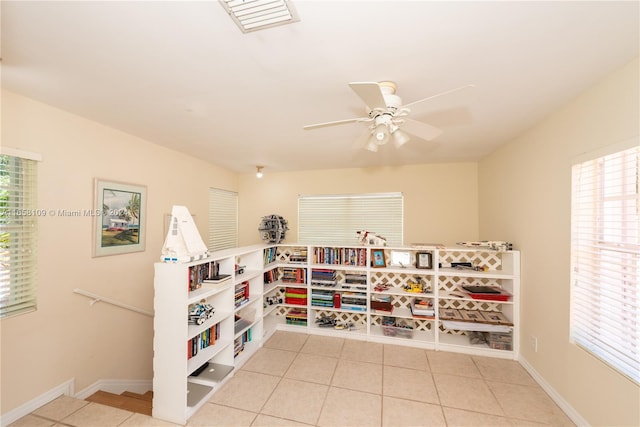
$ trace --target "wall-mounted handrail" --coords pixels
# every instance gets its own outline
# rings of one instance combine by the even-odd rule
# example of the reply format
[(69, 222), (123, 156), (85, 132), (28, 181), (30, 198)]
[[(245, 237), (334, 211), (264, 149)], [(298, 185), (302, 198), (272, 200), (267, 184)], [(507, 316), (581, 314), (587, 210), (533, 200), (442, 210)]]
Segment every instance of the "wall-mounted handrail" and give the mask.
[(154, 317), (154, 313), (122, 302), (93, 293), (79, 288), (74, 288), (73, 292), (93, 299), (90, 302), (90, 306), (98, 302), (102, 302), (116, 306), (125, 309), (139, 313), (150, 317)]

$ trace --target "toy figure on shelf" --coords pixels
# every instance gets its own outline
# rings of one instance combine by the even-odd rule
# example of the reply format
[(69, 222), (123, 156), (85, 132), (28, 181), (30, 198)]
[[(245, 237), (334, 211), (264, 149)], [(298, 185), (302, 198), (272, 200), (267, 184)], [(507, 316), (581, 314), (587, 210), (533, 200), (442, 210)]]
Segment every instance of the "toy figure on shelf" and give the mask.
[(375, 233), (364, 230), (360, 230), (362, 231), (357, 231), (357, 237), (359, 241), (362, 245), (381, 246), (386, 246), (386, 240), (384, 237), (380, 236)]
[(259, 228), (260, 236), (265, 243), (273, 243), (277, 244), (281, 242), (285, 239), (285, 235), (288, 230), (288, 222), (282, 216), (276, 215), (270, 215), (262, 218)]
[(213, 317), (215, 311), (214, 307), (206, 302), (206, 300), (201, 300), (200, 302), (192, 305), (189, 309), (189, 314), (188, 319), (189, 323), (194, 324), (200, 325), (204, 323), (209, 318)]
[(406, 285), (402, 288), (407, 292), (414, 293), (429, 293), (430, 291), (429, 286), (424, 283), (420, 277), (415, 277), (413, 281), (408, 281)]
[(457, 242), (456, 244), (463, 246), (469, 247), (480, 248), (486, 248), (500, 252), (509, 251), (513, 249), (513, 244), (505, 241), (490, 241), (484, 240), (486, 241), (477, 241)]

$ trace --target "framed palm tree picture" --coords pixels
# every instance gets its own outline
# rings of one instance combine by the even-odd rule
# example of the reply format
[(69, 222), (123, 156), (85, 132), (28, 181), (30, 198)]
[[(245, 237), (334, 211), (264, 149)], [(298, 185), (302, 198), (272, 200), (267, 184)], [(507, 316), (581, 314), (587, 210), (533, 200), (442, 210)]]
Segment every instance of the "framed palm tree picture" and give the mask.
[(94, 257), (145, 251), (145, 227), (144, 220), (146, 220), (146, 186), (96, 179), (95, 183), (94, 228), (94, 238), (93, 253)]

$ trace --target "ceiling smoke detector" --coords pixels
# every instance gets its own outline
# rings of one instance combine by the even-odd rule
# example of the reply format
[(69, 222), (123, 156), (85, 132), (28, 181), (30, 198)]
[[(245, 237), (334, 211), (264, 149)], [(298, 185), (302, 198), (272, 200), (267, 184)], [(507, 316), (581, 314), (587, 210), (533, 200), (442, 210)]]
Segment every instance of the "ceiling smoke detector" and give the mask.
[(243, 33), (255, 31), (295, 22), (300, 20), (295, 9), (289, 0), (219, 0), (220, 3)]

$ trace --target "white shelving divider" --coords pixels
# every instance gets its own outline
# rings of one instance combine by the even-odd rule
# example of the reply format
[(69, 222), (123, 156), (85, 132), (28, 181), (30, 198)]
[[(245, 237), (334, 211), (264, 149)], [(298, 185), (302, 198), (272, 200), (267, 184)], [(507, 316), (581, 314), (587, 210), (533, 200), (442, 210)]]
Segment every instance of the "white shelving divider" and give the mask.
[[(519, 348), (520, 254), (516, 251), (499, 252), (481, 248), (431, 248), (347, 246), (341, 247), (291, 244), (249, 246), (216, 252), (207, 258), (188, 263), (155, 263), (153, 417), (183, 425), (257, 349), (277, 330), (285, 330), (488, 356), (517, 359)], [(466, 330), (453, 328), (439, 316), (441, 311), (449, 309), (498, 313), (511, 321), (506, 342), (472, 344)], [(343, 297), (353, 291), (352, 300), (363, 297), (366, 303), (361, 310), (313, 305), (313, 292), (320, 290), (336, 292)], [(217, 283), (204, 281), (199, 289), (189, 290), (190, 270), (201, 264), (218, 263), (220, 274), (228, 275), (227, 279)], [(479, 300), (459, 292), (462, 285), (483, 285), (501, 288), (511, 296), (505, 301)], [(201, 349), (193, 357), (189, 357), (188, 342), (217, 324), (221, 333), (214, 345)], [(189, 306), (204, 300), (215, 307), (214, 316), (200, 325), (189, 325), (188, 320)], [(337, 283), (335, 287), (313, 284), (313, 269), (334, 270)], [(417, 298), (432, 300), (434, 316), (414, 316), (410, 307)], [(353, 323), (354, 329), (321, 328), (315, 321), (321, 316), (328, 316), (343, 324)], [(287, 304), (286, 288), (306, 290), (306, 305)], [(381, 312), (372, 307), (372, 301), (385, 296), (394, 309), (390, 312)], [(430, 268), (416, 268), (415, 261), (418, 253), (429, 253)], [(387, 263), (381, 267), (372, 267), (373, 251), (383, 251)], [(236, 307), (235, 288), (245, 286), (248, 290), (246, 301)], [(409, 265), (390, 265), (391, 260), (410, 260)], [(354, 283), (345, 284), (348, 275), (360, 275)], [(196, 377), (192, 374), (205, 364), (209, 364)], [(460, 263), (474, 268), (451, 268)], [(320, 257), (320, 253), (333, 256), (329, 261)], [(413, 330), (403, 329), (401, 325), (413, 325)], [(416, 292), (415, 283), (422, 285), (422, 291)], [(391, 285), (388, 289), (375, 288), (384, 284)]]
[[(221, 382), (233, 368), (233, 306), (232, 277), (219, 281), (195, 280), (194, 275), (198, 268), (216, 263), (222, 267), (221, 259), (208, 258), (189, 263), (156, 263), (154, 285), (155, 291), (154, 302), (155, 314), (154, 318), (153, 403), (153, 417), (184, 425), (189, 417), (199, 409), (216, 390)], [(190, 305), (205, 301), (213, 306), (215, 311), (213, 316), (200, 325), (189, 324), (188, 317)], [(194, 340), (207, 343), (197, 345), (197, 354), (189, 355), (190, 343)], [(199, 376), (192, 376), (193, 372), (206, 363), (210, 364)], [(219, 330), (219, 337), (215, 338), (215, 329)], [(196, 281), (200, 284), (197, 289), (193, 285)]]
[[(265, 271), (279, 270), (280, 279), (264, 287), (264, 329), (267, 336), (277, 329), (350, 338), (495, 357), (517, 359), (519, 346), (520, 255), (518, 251), (496, 251), (483, 248), (398, 247), (328, 246), (289, 244), (270, 245), (267, 249), (272, 256), (264, 266)], [(495, 349), (490, 343), (471, 344), (468, 331), (446, 329), (439, 311), (444, 308), (501, 313), (514, 324), (509, 329), (511, 343)], [(315, 306), (312, 301), (313, 290), (328, 290), (339, 293), (354, 292), (366, 294), (367, 300), (366, 310), (355, 311), (344, 308)], [(480, 300), (458, 295), (461, 284), (476, 284), (497, 287), (512, 295), (506, 301)], [(302, 307), (286, 304), (281, 288), (307, 287), (307, 305)], [(336, 272), (338, 285), (334, 287), (317, 286), (312, 283), (313, 269), (328, 269)], [(282, 268), (306, 268), (306, 281), (303, 285), (281, 282)], [(354, 330), (339, 330), (319, 327), (314, 321), (321, 316), (330, 316), (341, 323), (354, 323)], [(416, 298), (432, 300), (434, 316), (413, 316), (411, 306)], [(362, 272), (367, 278), (366, 289), (343, 288), (346, 274)], [(307, 325), (287, 324), (286, 315), (291, 309), (298, 310), (302, 308), (307, 310)], [(371, 298), (382, 296), (389, 297), (394, 310), (390, 313), (377, 311), (371, 307)], [(365, 265), (352, 265), (352, 257), (346, 256), (355, 250), (365, 250)], [(384, 252), (386, 262), (384, 267), (372, 267), (373, 250)], [(428, 253), (429, 268), (416, 268), (416, 260), (418, 253)], [(414, 325), (411, 332), (383, 324), (393, 319), (398, 324)], [(427, 292), (411, 292), (406, 290), (418, 278)], [(410, 260), (409, 265), (391, 265), (392, 260)], [(452, 264), (471, 264), (472, 268), (451, 268)], [(384, 283), (392, 286), (384, 291), (374, 289)], [(302, 261), (301, 253), (306, 255), (306, 260)], [(273, 304), (273, 299), (283, 301)]]

